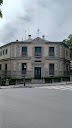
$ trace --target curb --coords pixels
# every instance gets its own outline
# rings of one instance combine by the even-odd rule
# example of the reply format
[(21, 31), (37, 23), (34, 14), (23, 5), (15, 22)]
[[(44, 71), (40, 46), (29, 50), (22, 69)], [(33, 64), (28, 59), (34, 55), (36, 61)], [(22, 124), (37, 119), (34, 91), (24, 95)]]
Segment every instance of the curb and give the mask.
[[(72, 85), (72, 82), (66, 82), (62, 83), (51, 83), (45, 84), (41, 84), (37, 85), (39, 84), (34, 84), (34, 87), (33, 84), (30, 84), (30, 87), (29, 85), (25, 86), (22, 85), (18, 86), (19, 85), (15, 86), (0, 86), (0, 89), (5, 89), (18, 88), (33, 88), (38, 87), (51, 86), (57, 86), (66, 85), (64, 86), (68, 85)], [(31, 87), (31, 85), (32, 85), (32, 86)]]

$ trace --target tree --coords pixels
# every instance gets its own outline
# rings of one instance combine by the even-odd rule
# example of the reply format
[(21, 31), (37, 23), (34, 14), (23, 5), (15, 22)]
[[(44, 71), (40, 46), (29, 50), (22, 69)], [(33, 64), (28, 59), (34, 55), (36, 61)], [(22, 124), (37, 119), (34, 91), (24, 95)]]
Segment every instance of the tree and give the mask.
[[(3, 0), (0, 0), (0, 6), (1, 8), (2, 3), (3, 5)], [(0, 8), (0, 11), (0, 16), (2, 19), (2, 12)]]
[(67, 39), (63, 40), (64, 41), (66, 42), (70, 49), (72, 49), (72, 34), (70, 34)]

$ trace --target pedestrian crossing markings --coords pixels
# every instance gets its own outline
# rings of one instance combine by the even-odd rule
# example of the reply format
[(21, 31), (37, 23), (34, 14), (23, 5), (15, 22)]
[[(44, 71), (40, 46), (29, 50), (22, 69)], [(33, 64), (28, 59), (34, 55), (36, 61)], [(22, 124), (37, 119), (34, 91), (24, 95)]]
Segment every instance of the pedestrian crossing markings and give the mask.
[(72, 86), (44, 86), (42, 87), (36, 87), (39, 88), (45, 88), (50, 89), (61, 90), (65, 90), (72, 91)]

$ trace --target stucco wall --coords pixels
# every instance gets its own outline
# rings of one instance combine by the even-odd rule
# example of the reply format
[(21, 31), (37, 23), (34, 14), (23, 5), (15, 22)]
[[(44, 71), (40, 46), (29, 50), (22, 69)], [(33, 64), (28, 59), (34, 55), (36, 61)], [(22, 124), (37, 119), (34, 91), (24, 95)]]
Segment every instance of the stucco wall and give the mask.
[(2, 63), (2, 69), (0, 69), (4, 71), (5, 69), (5, 64), (7, 64), (7, 70), (10, 71), (11, 69), (11, 65), (10, 61), (2, 61), (4, 62), (0, 62), (1, 65)]
[[(2, 64), (2, 70), (6, 69), (5, 68), (5, 63), (9, 64), (8, 65), (8, 69), (9, 71), (11, 67), (11, 71), (12, 73), (15, 72), (20, 75), (21, 74), (22, 67), (22, 63), (27, 63), (27, 76), (34, 76), (34, 67), (37, 66), (41, 66), (42, 70), (42, 77), (44, 76), (48, 76), (49, 72), (49, 63), (53, 63), (55, 66), (55, 75), (59, 75), (58, 73), (59, 71), (63, 72), (65, 70), (64, 59), (70, 60), (70, 53), (69, 49), (65, 48), (65, 46), (62, 46), (64, 45), (58, 43), (58, 44), (53, 43), (55, 44), (50, 43), (52, 44), (48, 43), (50, 44), (48, 44), (43, 41), (44, 40), (38, 39), (40, 40), (36, 39), (34, 40), (33, 40), (31, 44), (27, 43), (22, 43), (24, 44), (19, 43), (19, 42), (14, 44), (14, 43), (11, 45), (10, 46), (6, 46), (5, 48), (0, 49), (0, 52), (2, 49), (2, 51), (6, 49), (8, 49), (8, 53), (9, 54), (0, 56), (0, 64)], [(37, 64), (36, 62), (35, 64), (35, 59), (36, 59), (34, 55), (34, 48), (37, 47), (42, 47), (42, 58), (41, 62)], [(49, 47), (54, 47), (55, 56), (54, 57), (50, 57), (49, 54)], [(23, 57), (22, 54), (22, 47), (27, 47), (27, 57)], [(2, 59), (7, 59), (10, 58), (11, 60), (6, 61)], [(66, 56), (66, 50), (68, 50), (68, 56)], [(20, 74), (19, 73), (20, 71)]]
[[(10, 57), (10, 46), (8, 46), (4, 48), (0, 48), (0, 51), (2, 51), (2, 56), (0, 56), (0, 60), (3, 59), (11, 58)], [(8, 53), (6, 55), (6, 52), (3, 56), (3, 49), (5, 52), (7, 48), (8, 52), (7, 50)]]
[[(71, 60), (70, 55), (70, 50), (66, 48), (65, 49), (65, 59), (70, 60)], [(68, 53), (68, 57), (66, 54), (66, 50)]]

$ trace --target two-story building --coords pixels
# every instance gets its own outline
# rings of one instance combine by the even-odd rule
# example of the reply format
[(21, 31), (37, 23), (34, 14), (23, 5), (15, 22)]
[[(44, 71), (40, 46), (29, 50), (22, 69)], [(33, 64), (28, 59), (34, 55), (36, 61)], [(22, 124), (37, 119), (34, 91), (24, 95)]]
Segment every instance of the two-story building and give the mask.
[(63, 42), (54, 42), (45, 40), (45, 39), (44, 35), (42, 38), (38, 37), (34, 39), (31, 38), (31, 36), (30, 34), (27, 40), (21, 41), (16, 40), (15, 42), (11, 42), (5, 45), (0, 47), (0, 76), (1, 78), (6, 77), (10, 77), (21, 78), (25, 73), (25, 77), (28, 78), (39, 79), (52, 76), (69, 76), (70, 70), (70, 65), (71, 53), (67, 45)]

